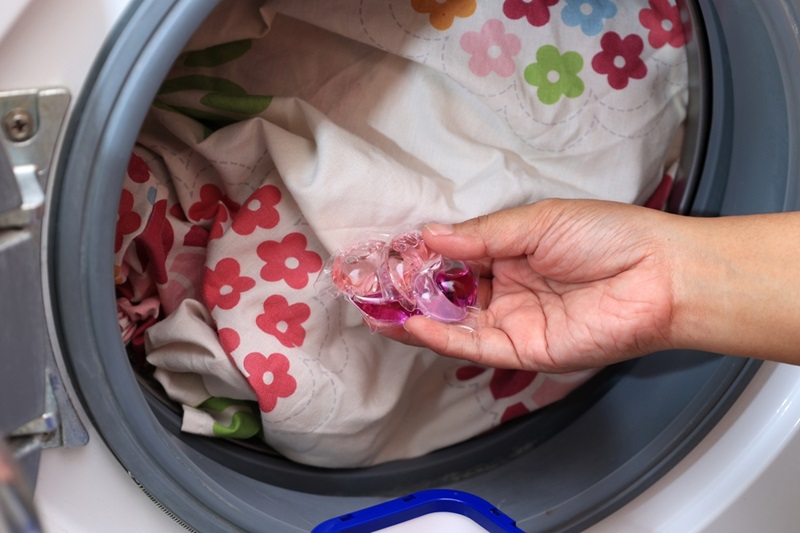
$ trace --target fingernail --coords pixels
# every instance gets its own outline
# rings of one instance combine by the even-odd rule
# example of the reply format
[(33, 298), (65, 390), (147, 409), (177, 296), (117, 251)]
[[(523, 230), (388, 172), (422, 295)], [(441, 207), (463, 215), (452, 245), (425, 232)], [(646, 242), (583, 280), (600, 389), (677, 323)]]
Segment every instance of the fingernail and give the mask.
[(435, 236), (444, 236), (453, 234), (453, 226), (449, 224), (433, 223), (424, 224), (424, 228), (431, 234)]

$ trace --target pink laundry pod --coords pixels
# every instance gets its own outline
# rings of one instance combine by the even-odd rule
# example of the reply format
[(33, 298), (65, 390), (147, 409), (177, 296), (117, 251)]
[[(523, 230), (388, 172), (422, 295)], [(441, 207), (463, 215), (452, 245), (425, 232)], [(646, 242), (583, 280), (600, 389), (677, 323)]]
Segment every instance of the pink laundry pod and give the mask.
[(343, 296), (358, 308), (372, 332), (401, 326), (410, 316), (420, 315), (444, 322), (464, 322), (477, 302), (478, 276), (476, 266), (463, 261), (446, 258), (426, 248), (420, 230), (411, 230), (394, 236), (384, 241), (373, 239), (356, 242), (334, 254), (323, 274), (329, 278), (335, 294)]

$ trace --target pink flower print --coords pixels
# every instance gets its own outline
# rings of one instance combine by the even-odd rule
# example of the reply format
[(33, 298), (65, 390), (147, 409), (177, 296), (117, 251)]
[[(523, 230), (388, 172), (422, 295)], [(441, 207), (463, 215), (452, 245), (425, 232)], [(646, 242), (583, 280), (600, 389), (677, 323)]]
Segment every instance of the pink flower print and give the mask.
[(494, 72), (503, 77), (508, 77), (512, 75), (515, 69), (513, 57), (521, 51), (521, 40), (515, 35), (506, 33), (502, 21), (495, 19), (490, 19), (484, 23), (480, 32), (466, 32), (460, 39), (461, 48), (472, 55), (469, 61), (469, 67), (473, 74), (480, 77), (484, 77)]
[(505, 0), (503, 7), (504, 14), (510, 19), (515, 20), (525, 17), (532, 26), (539, 27), (543, 26), (549, 22), (550, 18), (550, 8), (559, 2), (556, 0)]
[(218, 262), (214, 270), (206, 268), (203, 283), (203, 294), (208, 309), (212, 310), (216, 307), (226, 310), (232, 309), (239, 303), (241, 294), (255, 287), (255, 281), (251, 278), (244, 276), (240, 276), (240, 264), (235, 258), (224, 258)]
[(237, 212), (240, 207), (238, 203), (234, 202), (229, 198), (223, 194), (217, 186), (210, 184), (206, 184), (201, 187), (199, 200), (192, 205), (188, 212), (189, 218), (194, 221), (210, 220), (214, 218), (217, 213), (220, 203), (233, 212)]
[(449, 29), (452, 25), (456, 17), (465, 18), (472, 16), (477, 8), (477, 4), (476, 0), (411, 0), (412, 7), (417, 13), (429, 14), (429, 20), (431, 25), (436, 29), (441, 31)]
[(261, 412), (268, 413), (274, 410), (280, 398), (288, 398), (296, 391), (297, 383), (294, 377), (289, 373), (290, 363), (287, 357), (280, 353), (273, 353), (266, 357), (262, 354), (257, 352), (252, 352), (245, 357), (243, 363), (244, 368), (247, 373), (247, 379), (256, 394)]
[(292, 233), (285, 236), (281, 242), (271, 241), (262, 242), (257, 249), (257, 254), (266, 263), (261, 270), (261, 277), (266, 281), (278, 281), (282, 279), (291, 287), (295, 289), (300, 289), (306, 286), (311, 273), (319, 271), (322, 267), (322, 260), (317, 253), (307, 250), (307, 239), (302, 233)]
[(235, 232), (240, 235), (249, 235), (258, 227), (269, 229), (275, 227), (278, 223), (280, 219), (279, 214), (275, 207), (281, 199), (281, 193), (275, 186), (267, 185), (255, 191), (246, 201), (242, 209), (234, 219), (232, 227)]
[(123, 189), (121, 195), (118, 211), (118, 217), (116, 226), (115, 243), (114, 253), (120, 252), (124, 236), (133, 233), (138, 230), (141, 225), (142, 220), (139, 214), (133, 210), (134, 204), (134, 196), (130, 191)]
[(643, 79), (647, 74), (648, 70), (640, 56), (644, 46), (641, 37), (635, 34), (629, 35), (623, 39), (616, 32), (609, 32), (604, 34), (601, 40), (602, 51), (595, 55), (592, 61), (592, 67), (598, 74), (607, 74), (609, 84), (612, 88), (620, 90), (628, 86), (629, 79)]
[(137, 183), (143, 183), (147, 182), (150, 176), (150, 170), (146, 163), (136, 154), (132, 154), (127, 169), (127, 173), (131, 180)]
[[(660, 48), (667, 44), (675, 48), (683, 46), (686, 42), (684, 30), (691, 28), (684, 28), (681, 18), (681, 11), (678, 5), (672, 5), (666, 0), (649, 0), (650, 9), (644, 8), (639, 13), (639, 20), (642, 25), (649, 30), (648, 41), (653, 48)], [(689, 25), (687, 16), (687, 27)]]
[(256, 324), (264, 332), (275, 337), (283, 345), (289, 348), (302, 346), (305, 339), (306, 331), (302, 325), (310, 316), (310, 307), (303, 303), (290, 304), (282, 295), (274, 295), (267, 298), (263, 305), (264, 313), (256, 317)]

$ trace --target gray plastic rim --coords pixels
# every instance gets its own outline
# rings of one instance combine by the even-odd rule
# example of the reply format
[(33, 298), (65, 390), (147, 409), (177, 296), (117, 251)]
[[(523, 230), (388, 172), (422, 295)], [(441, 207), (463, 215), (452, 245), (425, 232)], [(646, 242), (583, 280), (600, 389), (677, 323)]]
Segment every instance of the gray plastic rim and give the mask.
[[(208, 0), (144, 0), (132, 5), (109, 43), (81, 97), (62, 151), (53, 203), (50, 276), (59, 338), (73, 379), (93, 422), (119, 461), (154, 499), (194, 530), (205, 531), (308, 531), (327, 518), (384, 501), (379, 497), (332, 497), (301, 493), (257, 482), (213, 461), (166, 431), (152, 414), (130, 368), (119, 338), (113, 290), (112, 245), (121, 180), (135, 137), (152, 98), (178, 52), (216, 2)], [(450, 484), (450, 488), (471, 492), (499, 505), (526, 531), (578, 531), (610, 514), (654, 482), (697, 443), (727, 409), (755, 371), (755, 362), (686, 352), (653, 355), (638, 362), (615, 387), (565, 430), (525, 455), (488, 472)], [(792, 67), (800, 49), (791, 27), (797, 20), (798, 2), (749, 3), (707, 0), (699, 2), (709, 35), (713, 98), (708, 150), (693, 212), (700, 215), (777, 211), (797, 208), (798, 145), (800, 85)], [(757, 101), (758, 80), (773, 80), (771, 98)]]

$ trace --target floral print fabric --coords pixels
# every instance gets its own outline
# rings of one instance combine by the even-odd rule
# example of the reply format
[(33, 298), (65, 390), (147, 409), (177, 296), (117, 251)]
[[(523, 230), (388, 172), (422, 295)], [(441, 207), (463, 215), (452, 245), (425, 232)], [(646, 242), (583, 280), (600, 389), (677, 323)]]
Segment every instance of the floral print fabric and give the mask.
[(183, 409), (183, 430), (213, 437), (260, 438), (292, 460), (319, 466), (354, 467), (419, 455), (464, 440), (557, 401), (591, 377), (591, 371), (560, 376), (483, 368), (371, 335), (351, 307), (327, 295), (314, 283), (332, 251), (373, 234), (387, 234), (430, 219), (451, 222), (550, 196), (600, 198), (662, 206), (668, 196), (685, 103), (685, 56), (675, 29), (688, 27), (678, 4), (667, 0), (547, 0), (517, 1), (339, 0), (310, 4), (286, 0), (273, 0), (261, 7), (252, 2), (225, 1), (187, 45), (159, 90), (129, 162), (120, 199), (114, 246), (120, 329), (137, 370), (150, 373)]

